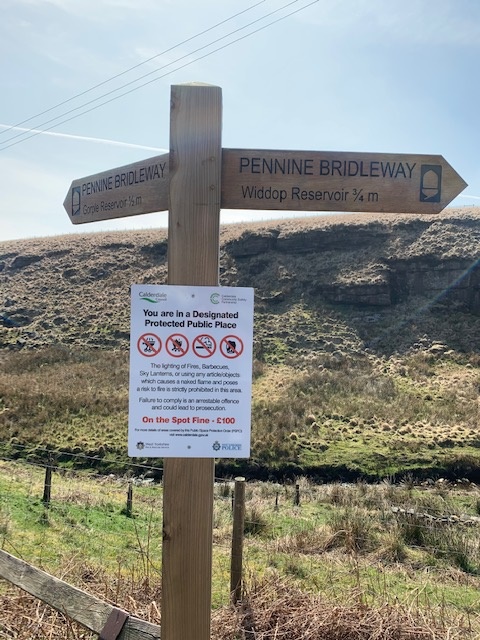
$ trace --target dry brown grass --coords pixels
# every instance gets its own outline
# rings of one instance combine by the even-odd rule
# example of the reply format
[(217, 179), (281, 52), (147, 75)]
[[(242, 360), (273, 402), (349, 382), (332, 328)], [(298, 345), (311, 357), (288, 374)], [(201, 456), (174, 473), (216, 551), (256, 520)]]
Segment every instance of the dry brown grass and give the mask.
[(0, 622), (0, 639), (31, 640), (35, 639), (62, 640), (90, 640), (98, 636), (88, 633), (81, 627), (73, 623), (58, 612), (45, 605), (40, 601), (17, 589), (9, 588), (0, 598), (1, 617)]
[[(212, 619), (212, 640), (457, 640), (474, 638), (467, 619), (446, 619), (442, 611), (418, 609), (413, 602), (410, 606), (402, 606), (387, 601), (380, 607), (375, 608), (364, 604), (361, 592), (353, 597), (351, 601), (333, 604), (324, 600), (321, 596), (308, 594), (301, 591), (284, 580), (270, 578), (252, 585), (245, 594), (244, 601), (238, 608), (224, 607), (214, 612)], [(72, 622), (59, 613), (17, 589), (11, 588), (0, 597), (1, 618), (0, 625), (0, 639), (31, 640), (37, 638), (53, 640), (90, 640), (97, 637)], [(161, 625), (160, 613), (156, 599), (159, 594), (139, 584), (137, 589), (120, 595), (117, 605), (144, 619)], [(91, 584), (91, 592), (97, 591), (104, 597), (103, 584)]]
[(350, 602), (333, 605), (324, 601), (321, 596), (307, 595), (283, 581), (269, 580), (254, 585), (249, 591), (242, 606), (235, 612), (226, 608), (215, 613), (213, 620), (213, 638), (220, 640), (326, 640), (448, 640), (470, 637), (468, 627), (463, 627), (461, 620), (439, 622), (438, 617), (419, 612), (415, 607), (402, 607), (386, 602), (381, 608), (373, 608), (363, 604), (361, 596)]

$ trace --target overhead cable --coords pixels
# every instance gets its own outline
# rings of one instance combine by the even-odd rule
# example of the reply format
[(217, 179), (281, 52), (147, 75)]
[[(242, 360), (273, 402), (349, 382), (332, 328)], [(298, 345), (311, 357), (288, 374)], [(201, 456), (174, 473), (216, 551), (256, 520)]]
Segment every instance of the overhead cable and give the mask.
[[(17, 128), (31, 121), (65, 105), (111, 82), (168, 53), (202, 36), (215, 29), (264, 3), (267, 0), (260, 0), (257, 3), (237, 13), (194, 35), (161, 52), (150, 57), (145, 60), (110, 77), (84, 90), (57, 104), (12, 125), (0, 132), (0, 137), (8, 132)], [(109, 94), (104, 94), (97, 99), (99, 99)], [(10, 137), (7, 141), (12, 140)]]
[[(213, 50), (185, 63), (131, 89), (93, 106), (43, 129), (29, 130), (8, 138), (0, 148), (1, 151), (19, 144), (77, 118), (136, 91), (190, 65), (249, 37), (319, 2), (319, 0), (313, 0), (307, 4), (276, 19)], [(163, 66), (102, 95), (43, 123), (36, 127), (42, 127), (98, 101), (144, 79), (150, 75), (155, 74), (172, 65), (237, 33), (298, 2), (299, 0), (292, 1), (258, 19), (223, 36)], [(20, 136), (21, 140), (13, 141)], [(30, 135), (26, 134), (33, 131)]]

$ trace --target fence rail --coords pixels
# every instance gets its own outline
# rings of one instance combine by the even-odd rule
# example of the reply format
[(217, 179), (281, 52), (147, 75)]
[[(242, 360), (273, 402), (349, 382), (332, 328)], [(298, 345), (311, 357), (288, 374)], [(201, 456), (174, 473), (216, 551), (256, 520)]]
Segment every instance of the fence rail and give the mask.
[(11, 555), (5, 551), (0, 550), (0, 577), (6, 580), (49, 605), (67, 617), (99, 635), (101, 640), (152, 640), (160, 638), (160, 627), (136, 618), (89, 594)]
[[(149, 640), (160, 638), (160, 626), (143, 620), (53, 576), (46, 572), (3, 550), (0, 550), (0, 577), (45, 603), (63, 615), (94, 633), (99, 635), (100, 640)], [(236, 478), (231, 498), (234, 511), (231, 556), (231, 583), (234, 590), (236, 603), (241, 599), (242, 585), (242, 557), (245, 502), (245, 478)], [(53, 477), (53, 471), (61, 471), (60, 467), (54, 467), (50, 458), (44, 466), (38, 463), (26, 465), (37, 469), (40, 473), (45, 468), (44, 488), (41, 503), (46, 511), (52, 507), (51, 495), (57, 481), (62, 479)], [(133, 518), (133, 491), (132, 480), (127, 481), (127, 503), (123, 514), (128, 518)]]

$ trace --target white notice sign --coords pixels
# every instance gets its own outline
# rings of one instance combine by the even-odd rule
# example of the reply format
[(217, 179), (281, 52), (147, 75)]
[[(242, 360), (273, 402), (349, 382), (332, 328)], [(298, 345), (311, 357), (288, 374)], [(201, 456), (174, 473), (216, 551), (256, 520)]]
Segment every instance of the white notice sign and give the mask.
[(201, 286), (133, 285), (131, 295), (130, 385), (128, 454), (134, 457), (248, 458), (250, 453), (251, 394), (253, 335), (253, 289)]

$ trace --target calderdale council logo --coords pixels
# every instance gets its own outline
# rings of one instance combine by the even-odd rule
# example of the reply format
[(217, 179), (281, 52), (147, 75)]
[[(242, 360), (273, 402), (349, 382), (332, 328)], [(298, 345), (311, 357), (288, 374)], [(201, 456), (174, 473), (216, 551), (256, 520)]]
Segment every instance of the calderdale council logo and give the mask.
[(167, 294), (162, 292), (162, 293), (151, 291), (141, 291), (139, 294), (139, 299), (149, 303), (156, 304), (159, 302), (163, 302), (167, 300)]

